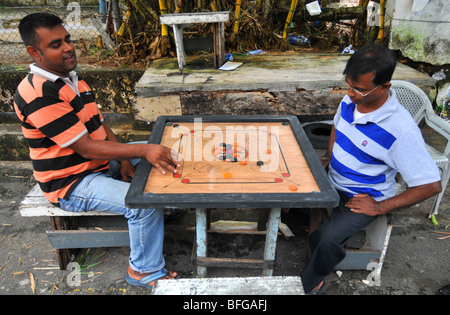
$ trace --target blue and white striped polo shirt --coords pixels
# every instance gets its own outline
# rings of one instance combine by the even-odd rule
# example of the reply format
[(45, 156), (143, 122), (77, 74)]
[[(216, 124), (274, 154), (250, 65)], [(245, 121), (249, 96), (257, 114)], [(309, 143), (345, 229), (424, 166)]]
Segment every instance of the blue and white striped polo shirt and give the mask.
[(439, 181), (440, 177), (438, 168), (426, 149), (422, 135), (418, 127), (407, 110), (400, 104), (395, 96), (395, 92), (391, 88), (389, 100), (378, 109), (354, 120), (354, 113), (355, 105), (346, 94), (343, 99), (334, 118), (334, 123), (336, 130), (336, 141), (333, 147), (329, 176), (335, 187), (349, 197), (355, 194), (367, 194), (379, 201), (392, 197), (396, 194), (396, 184), (395, 180), (396, 172), (400, 173), (409, 187), (417, 186)]

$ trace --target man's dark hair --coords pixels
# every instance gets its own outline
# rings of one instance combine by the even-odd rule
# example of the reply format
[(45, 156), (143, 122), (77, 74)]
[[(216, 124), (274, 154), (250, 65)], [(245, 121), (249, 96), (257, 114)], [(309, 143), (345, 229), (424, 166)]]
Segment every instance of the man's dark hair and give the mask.
[(20, 34), (25, 46), (30, 46), (37, 47), (36, 36), (36, 28), (43, 27), (51, 29), (58, 25), (62, 25), (63, 21), (57, 16), (49, 13), (43, 12), (38, 13), (33, 13), (26, 16), (21, 20), (18, 27)]
[(353, 80), (357, 81), (361, 75), (373, 72), (375, 73), (372, 83), (375, 85), (380, 85), (389, 82), (391, 79), (396, 66), (397, 61), (393, 52), (387, 48), (379, 45), (371, 44), (358, 49), (349, 59), (343, 74), (349, 77)]

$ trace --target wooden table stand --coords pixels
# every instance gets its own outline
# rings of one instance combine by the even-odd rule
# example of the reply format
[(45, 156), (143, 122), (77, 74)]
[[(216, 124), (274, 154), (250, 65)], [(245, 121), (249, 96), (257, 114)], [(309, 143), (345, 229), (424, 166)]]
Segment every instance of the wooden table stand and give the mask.
[[(317, 155), (312, 147), (297, 118), (292, 116), (182, 116), (160, 116), (154, 126), (148, 142), (175, 148), (180, 162), (177, 173), (172, 175), (165, 176), (145, 160), (139, 164), (125, 200), (127, 205), (134, 208), (167, 207), (191, 208), (196, 209), (196, 222), (195, 261), (199, 277), (206, 277), (207, 267), (247, 268), (262, 269), (265, 277), (273, 275), (277, 239), (281, 208), (303, 208), (334, 207), (338, 204), (339, 196), (332, 186)], [(254, 233), (265, 234), (264, 254), (261, 259), (215, 258), (207, 256), (207, 233), (221, 230), (216, 223), (209, 231), (209, 209), (255, 209), (259, 211), (258, 223), (250, 222)], [(245, 233), (238, 228), (232, 233)], [(268, 154), (267, 159), (261, 152)]]
[(177, 55), (179, 69), (181, 72), (186, 64), (186, 61), (183, 40), (183, 29), (195, 23), (211, 23), (212, 25), (214, 42), (214, 67), (218, 68), (223, 65), (225, 56), (225, 46), (224, 23), (229, 20), (229, 11), (220, 11), (218, 12), (181, 13), (165, 14), (160, 17), (161, 24), (172, 26), (173, 29)]
[(276, 248), (276, 244), (280, 220), (281, 208), (272, 208), (269, 212), (267, 223), (264, 255), (263, 259), (249, 259), (227, 258), (215, 258), (207, 257), (207, 242), (208, 220), (207, 209), (196, 209), (196, 251), (197, 277), (205, 278), (207, 275), (207, 267), (259, 268), (263, 270), (263, 276), (272, 276), (274, 267)]

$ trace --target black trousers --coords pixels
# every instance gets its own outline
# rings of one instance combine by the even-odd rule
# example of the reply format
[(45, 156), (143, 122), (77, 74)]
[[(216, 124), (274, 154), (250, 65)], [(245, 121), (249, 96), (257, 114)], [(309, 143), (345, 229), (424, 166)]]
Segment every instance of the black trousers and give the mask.
[(309, 292), (321, 282), (327, 276), (333, 271), (335, 266), (345, 258), (348, 240), (356, 233), (370, 224), (378, 216), (370, 216), (363, 214), (358, 214), (351, 211), (345, 204), (350, 199), (340, 193), (340, 202), (338, 206), (332, 210), (331, 214), (320, 227), (310, 235), (308, 240), (311, 252), (311, 256), (300, 274), (305, 292)]

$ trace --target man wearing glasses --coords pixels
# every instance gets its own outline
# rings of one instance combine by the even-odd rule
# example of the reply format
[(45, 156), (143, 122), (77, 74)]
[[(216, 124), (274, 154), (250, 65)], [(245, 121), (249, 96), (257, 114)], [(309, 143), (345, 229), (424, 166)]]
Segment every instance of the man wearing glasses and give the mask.
[[(339, 206), (334, 208), (328, 219), (315, 231), (309, 237), (311, 256), (301, 273), (302, 280), (305, 292), (312, 294), (321, 294), (325, 289), (324, 279), (345, 256), (348, 239), (357, 232), (370, 224), (377, 216), (416, 204), (436, 194), (441, 191), (440, 176), (437, 166), (426, 150), (421, 132), (407, 110), (399, 103), (391, 86), (390, 81), (396, 65), (396, 59), (392, 52), (383, 46), (369, 45), (359, 49), (348, 61), (344, 73), (344, 81), (348, 89), (347, 95), (342, 100), (335, 116), (327, 152), (321, 160), (324, 167), (329, 167), (329, 177), (341, 198)], [(395, 176), (398, 171), (410, 187), (405, 191), (397, 195)]]

